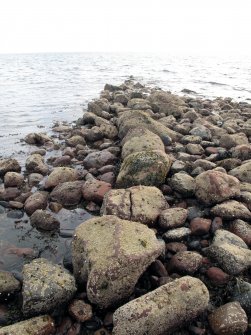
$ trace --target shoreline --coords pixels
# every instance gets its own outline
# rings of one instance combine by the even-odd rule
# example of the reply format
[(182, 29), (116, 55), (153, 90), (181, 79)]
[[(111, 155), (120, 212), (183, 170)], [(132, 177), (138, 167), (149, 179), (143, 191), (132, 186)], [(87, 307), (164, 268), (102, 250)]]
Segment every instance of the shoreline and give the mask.
[[(225, 321), (229, 335), (235, 326), (234, 320), (225, 320), (231, 308), (239, 315), (241, 332), (246, 331), (250, 314), (251, 288), (250, 280), (251, 210), (251, 105), (245, 102), (238, 102), (228, 98), (211, 100), (177, 95), (150, 88), (129, 80), (118, 86), (107, 84), (98, 99), (89, 102), (87, 112), (73, 125), (58, 124), (52, 129), (55, 135), (51, 136), (41, 133), (28, 134), (25, 139), (26, 144), (34, 145), (34, 151), (26, 160), (26, 170), (24, 176), (18, 161), (11, 159), (0, 159), (0, 173), (4, 181), (0, 193), (0, 203), (1, 217), (13, 211), (15, 215), (9, 217), (23, 225), (21, 213), (26, 213), (26, 224), (42, 231), (41, 235), (51, 232), (73, 240), (72, 252), (68, 252), (60, 262), (65, 268), (59, 269), (46, 260), (41, 266), (46, 274), (44, 286), (57, 297), (56, 305), (46, 297), (32, 266), (39, 255), (31, 249), (17, 248), (13, 252), (24, 258), (25, 265), (23, 275), (15, 274), (17, 278), (8, 273), (9, 286), (0, 276), (0, 292), (3, 297), (3, 308), (0, 312), (0, 326), (14, 322), (13, 326), (0, 328), (0, 334), (10, 334), (12, 330), (24, 334), (28, 325), (15, 323), (21, 318), (28, 319), (37, 315), (51, 315), (44, 322), (38, 321), (39, 332), (44, 329), (42, 334), (81, 334), (81, 329), (88, 334), (111, 334), (112, 326), (114, 335), (152, 333), (172, 331), (172, 334), (214, 334)], [(80, 227), (78, 221), (70, 230), (62, 229), (59, 215), (60, 211), (78, 207), (94, 215)], [(161, 307), (158, 312), (143, 299), (154, 291)], [(52, 268), (54, 272), (61, 271), (66, 283), (61, 290), (56, 278), (48, 278)], [(171, 311), (161, 302), (166, 291), (170, 294), (177, 291), (171, 302)], [(170, 320), (159, 319), (158, 313), (170, 313)], [(134, 310), (135, 315), (129, 315), (126, 303)], [(17, 314), (13, 316), (13, 300), (17, 305)], [(244, 287), (246, 296), (237, 291), (240, 286)], [(185, 306), (186, 310), (182, 315), (176, 311)], [(186, 324), (179, 330), (181, 320)], [(146, 328), (150, 319), (152, 328)], [(8, 251), (16, 247), (7, 246)], [(113, 324), (111, 316), (115, 311)], [(143, 302), (137, 303), (138, 296)]]

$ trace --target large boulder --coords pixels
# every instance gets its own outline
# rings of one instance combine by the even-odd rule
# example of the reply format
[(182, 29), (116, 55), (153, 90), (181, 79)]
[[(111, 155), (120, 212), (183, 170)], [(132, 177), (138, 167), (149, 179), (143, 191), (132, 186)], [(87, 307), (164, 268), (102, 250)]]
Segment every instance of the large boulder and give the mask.
[(43, 174), (41, 175), (45, 175), (47, 174), (49, 170), (48, 166), (44, 163), (44, 158), (39, 154), (31, 154), (26, 160), (26, 164), (25, 162), (26, 169), (29, 173), (33, 172)]
[(21, 168), (17, 160), (15, 159), (0, 159), (0, 177), (4, 176), (7, 172), (11, 171), (16, 172), (20, 172), (21, 170)]
[(54, 320), (48, 315), (41, 315), (43, 316), (34, 317), (30, 319), (23, 321), (4, 327), (0, 328), (0, 335), (50, 335), (54, 334), (56, 330), (55, 327)]
[(229, 174), (237, 178), (242, 182), (244, 182), (251, 183), (251, 160), (229, 171)]
[(46, 179), (45, 187), (49, 189), (49, 188), (53, 188), (59, 184), (61, 183), (68, 182), (76, 181), (78, 178), (78, 173), (75, 169), (67, 167), (58, 167), (54, 169), (48, 177), (47, 181)]
[(62, 266), (56, 265), (43, 258), (33, 260), (31, 263), (23, 265), (23, 285), (22, 289), (23, 303), (22, 307), (24, 315), (28, 316), (46, 313), (67, 302), (74, 296), (76, 289), (74, 277), (66, 270)]
[(164, 144), (165, 145), (169, 145), (172, 141), (169, 131), (164, 125), (150, 117), (148, 113), (140, 110), (129, 110), (131, 111), (126, 111), (122, 113), (118, 120), (119, 132), (119, 134), (118, 134), (120, 138), (124, 138), (130, 129), (137, 128), (145, 128), (152, 132), (160, 137)]
[(123, 140), (122, 157), (122, 159), (124, 159), (129, 155), (136, 152), (147, 151), (157, 150), (165, 152), (164, 144), (160, 138), (160, 137), (146, 129), (142, 128), (134, 128), (130, 130), (129, 130), (126, 136)]
[(153, 110), (156, 112), (162, 113), (168, 115), (173, 115), (176, 117), (181, 117), (185, 108), (185, 103), (179, 96), (172, 94), (169, 92), (160, 91), (156, 91), (151, 94), (148, 98), (148, 100)]
[(207, 205), (218, 203), (223, 202), (221, 201), (227, 200), (240, 194), (240, 184), (237, 178), (230, 176), (225, 173), (220, 172), (215, 170), (213, 171), (207, 171), (200, 174), (196, 177), (195, 182), (195, 194), (198, 200), (202, 202)]
[(124, 188), (136, 185), (154, 186), (158, 186), (164, 183), (170, 168), (170, 157), (161, 151), (143, 151), (141, 152), (133, 153), (126, 157), (121, 167), (116, 183), (118, 187)]
[(82, 195), (82, 191), (83, 182), (81, 181), (68, 181), (70, 182), (66, 182), (58, 184), (53, 190), (50, 194), (50, 199), (64, 206), (71, 206), (76, 205), (80, 202)]
[(184, 323), (190, 321), (207, 308), (209, 301), (209, 293), (205, 285), (199, 279), (188, 276), (186, 276), (164, 285), (124, 305), (116, 310), (113, 316), (114, 325), (113, 334), (116, 335), (136, 335), (152, 334), (156, 335), (169, 334), (173, 334), (175, 329), (180, 327)]
[(159, 189), (155, 187), (145, 186), (136, 186), (126, 189), (115, 189), (110, 191), (105, 195), (101, 211), (102, 211), (103, 215), (115, 215), (123, 219), (141, 222), (151, 226), (155, 224), (161, 212), (168, 207), (168, 205), (162, 193)]
[(89, 300), (100, 307), (106, 307), (118, 302), (121, 300), (130, 296), (139, 277), (150, 264), (163, 252), (164, 243), (156, 238), (154, 232), (144, 225), (140, 223), (120, 219), (115, 216), (104, 216), (90, 219), (77, 227), (72, 244), (72, 253), (74, 274), (79, 284), (87, 282), (87, 295)]

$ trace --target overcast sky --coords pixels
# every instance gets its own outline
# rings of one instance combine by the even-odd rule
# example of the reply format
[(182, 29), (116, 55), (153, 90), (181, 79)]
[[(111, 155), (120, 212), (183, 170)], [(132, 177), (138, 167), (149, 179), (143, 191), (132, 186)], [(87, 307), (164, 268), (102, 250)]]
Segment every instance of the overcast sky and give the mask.
[(0, 53), (24, 52), (61, 52), (108, 51), (166, 52), (174, 54), (221, 54), (232, 55), (251, 54), (251, 0), (136, 0), (0, 0)]

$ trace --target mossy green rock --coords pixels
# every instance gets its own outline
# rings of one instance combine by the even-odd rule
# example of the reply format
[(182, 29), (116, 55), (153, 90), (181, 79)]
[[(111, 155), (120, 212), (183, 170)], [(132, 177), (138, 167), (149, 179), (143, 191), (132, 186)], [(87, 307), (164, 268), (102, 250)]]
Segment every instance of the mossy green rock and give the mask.
[(87, 296), (90, 301), (102, 308), (110, 306), (130, 296), (138, 279), (149, 265), (164, 251), (164, 242), (157, 239), (153, 231), (143, 224), (136, 222), (124, 220), (112, 215), (106, 215), (108, 216), (96, 217), (86, 221), (77, 227), (72, 244), (72, 254), (74, 274), (77, 281), (81, 284), (87, 283)]
[(171, 164), (170, 159), (168, 155), (161, 151), (144, 151), (140, 152), (134, 153), (126, 157), (121, 167), (116, 183), (117, 187), (123, 188), (130, 187), (136, 185), (154, 186), (158, 186), (164, 183), (167, 175), (170, 169)]
[(129, 155), (136, 152), (157, 150), (165, 152), (164, 144), (163, 143), (159, 136), (146, 129), (138, 128), (132, 128), (128, 133), (124, 142), (122, 152), (122, 159), (124, 159)]

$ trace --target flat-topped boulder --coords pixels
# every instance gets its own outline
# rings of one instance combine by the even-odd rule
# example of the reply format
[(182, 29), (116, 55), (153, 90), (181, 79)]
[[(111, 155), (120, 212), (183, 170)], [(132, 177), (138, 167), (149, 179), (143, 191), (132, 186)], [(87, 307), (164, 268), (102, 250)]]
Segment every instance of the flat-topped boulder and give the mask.
[(162, 193), (159, 189), (155, 187), (145, 186), (136, 186), (126, 189), (117, 189), (111, 190), (105, 195), (101, 211), (102, 211), (103, 215), (115, 215), (122, 219), (136, 221), (147, 224), (149, 226), (153, 226), (156, 222), (160, 214), (164, 209), (168, 208), (168, 205)]
[(153, 334), (158, 335), (167, 334), (171, 334), (184, 323), (190, 321), (205, 310), (207, 308), (209, 301), (209, 293), (205, 285), (199, 279), (188, 276), (186, 276), (164, 285), (122, 306), (116, 310), (113, 316), (114, 325), (113, 334), (116, 335), (136, 335)]
[(140, 223), (131, 221), (123, 220), (115, 216), (106, 216), (93, 218), (80, 225), (76, 228), (72, 246), (73, 267), (76, 280), (81, 284), (87, 282), (87, 296), (90, 301), (102, 308), (107, 307), (122, 300), (130, 296), (139, 277), (144, 271), (164, 250), (164, 245), (163, 241), (157, 239), (153, 231), (146, 226)]
[(171, 163), (170, 159), (168, 155), (161, 151), (142, 151), (140, 152), (134, 153), (127, 156), (121, 166), (119, 174), (117, 178), (116, 185), (121, 188), (130, 187), (136, 185), (154, 186), (158, 186), (164, 183), (167, 175), (169, 171)]
[(216, 216), (218, 216), (224, 219), (230, 220), (239, 219), (244, 219), (251, 220), (251, 213), (247, 207), (243, 204), (235, 200), (228, 200), (226, 201), (225, 201), (220, 204), (218, 204), (211, 209), (211, 213)]

